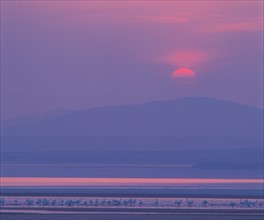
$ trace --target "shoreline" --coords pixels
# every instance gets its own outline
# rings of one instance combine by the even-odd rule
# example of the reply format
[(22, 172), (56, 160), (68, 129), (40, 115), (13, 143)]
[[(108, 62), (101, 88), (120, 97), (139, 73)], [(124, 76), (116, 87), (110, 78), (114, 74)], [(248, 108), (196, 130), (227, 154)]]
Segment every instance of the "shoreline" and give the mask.
[(132, 189), (94, 188), (60, 188), (62, 189), (54, 188), (24, 188), (16, 189), (8, 188), (10, 189), (1, 188), (0, 196), (7, 196), (14, 197), (18, 196), (41, 197), (45, 196), (52, 197), (101, 197), (99, 198), (108, 197), (117, 197), (124, 198), (131, 197), (138, 198), (142, 197), (149, 198), (189, 198), (227, 198), (234, 199), (241, 198), (260, 199), (264, 199), (264, 189), (146, 189), (142, 188)]

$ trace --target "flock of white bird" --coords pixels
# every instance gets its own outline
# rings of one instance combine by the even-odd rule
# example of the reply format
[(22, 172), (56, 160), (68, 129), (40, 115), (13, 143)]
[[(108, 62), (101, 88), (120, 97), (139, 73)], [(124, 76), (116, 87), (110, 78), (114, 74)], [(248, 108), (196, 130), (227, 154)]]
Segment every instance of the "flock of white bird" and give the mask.
[(54, 198), (28, 198), (24, 197), (22, 198), (4, 197), (0, 197), (0, 207), (39, 207), (43, 206), (50, 207), (162, 207), (200, 207), (207, 208), (211, 207), (218, 208), (216, 207), (237, 208), (264, 208), (264, 199), (212, 199), (184, 199), (182, 198), (178, 199), (156, 198), (157, 199), (149, 198), (124, 198), (120, 199), (114, 198)]

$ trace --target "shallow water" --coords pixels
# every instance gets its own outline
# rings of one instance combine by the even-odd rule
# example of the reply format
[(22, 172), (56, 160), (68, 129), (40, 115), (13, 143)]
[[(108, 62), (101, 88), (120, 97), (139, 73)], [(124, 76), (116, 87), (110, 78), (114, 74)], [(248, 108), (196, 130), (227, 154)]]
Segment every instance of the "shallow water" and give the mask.
[(93, 186), (102, 187), (100, 186), (107, 187), (156, 187), (160, 188), (169, 187), (205, 188), (246, 188), (244, 189), (253, 188), (263, 188), (264, 180), (262, 179), (242, 179), (230, 178), (228, 179), (224, 178), (220, 179), (212, 178), (63, 178), (41, 177), (1, 177), (1, 186), (4, 187), (12, 186), (19, 187), (38, 187), (42, 186), (46, 187), (51, 186), (59, 186), (63, 187), (68, 186), (78, 186), (89, 187)]

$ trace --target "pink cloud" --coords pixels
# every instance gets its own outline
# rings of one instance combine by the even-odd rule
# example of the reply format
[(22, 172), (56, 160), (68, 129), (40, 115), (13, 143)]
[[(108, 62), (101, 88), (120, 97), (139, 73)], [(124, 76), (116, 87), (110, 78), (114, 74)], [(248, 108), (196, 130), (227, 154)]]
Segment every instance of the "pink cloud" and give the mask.
[(178, 16), (146, 16), (144, 17), (145, 21), (161, 23), (185, 23), (189, 21), (189, 17), (185, 15), (180, 15)]
[(203, 51), (195, 50), (186, 50), (184, 51), (180, 51), (173, 53), (167, 54), (160, 57), (159, 56), (159, 61), (165, 63), (176, 66), (183, 67), (193, 67), (200, 63), (210, 59), (210, 58), (209, 54)]
[(221, 23), (207, 26), (205, 29), (206, 32), (230, 32), (249, 31), (261, 31), (263, 30), (263, 26), (262, 22), (257, 20), (252, 20), (254, 21), (245, 21), (235, 22)]

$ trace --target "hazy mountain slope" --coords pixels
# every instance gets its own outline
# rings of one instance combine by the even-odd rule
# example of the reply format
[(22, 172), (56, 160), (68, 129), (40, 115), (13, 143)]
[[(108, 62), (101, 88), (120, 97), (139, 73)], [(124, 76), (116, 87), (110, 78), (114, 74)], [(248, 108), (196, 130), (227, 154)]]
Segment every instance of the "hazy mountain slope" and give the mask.
[(206, 98), (184, 98), (172, 101), (165, 101), (155, 102), (138, 105), (119, 106), (95, 108), (82, 111), (78, 111), (42, 120), (37, 120), (15, 126), (5, 126), (2, 130), (2, 135), (15, 136), (110, 136), (138, 136), (149, 137), (153, 136), (182, 137), (190, 137), (194, 136), (199, 137), (225, 136), (232, 137), (261, 137), (263, 132), (263, 110), (252, 107), (231, 102)]
[[(159, 177), (187, 177), (258, 178), (262, 177), (263, 149), (263, 110), (248, 106), (226, 101), (203, 98), (185, 98), (177, 100), (155, 102), (138, 105), (118, 106), (97, 108), (55, 115), (48, 117), (37, 117), (33, 119), (10, 123), (6, 123), (2, 126), (1, 149), (1, 160), (4, 165), (2, 171), (5, 176), (18, 176), (22, 174), (28, 176), (38, 176), (41, 170), (42, 176), (118, 177), (122, 176), (133, 177), (157, 177), (157, 173), (161, 173)], [(193, 169), (169, 167), (163, 167), (164, 164), (189, 164), (194, 165)], [(162, 173), (156, 171), (161, 169)], [(108, 167), (112, 164), (112, 168)]]

